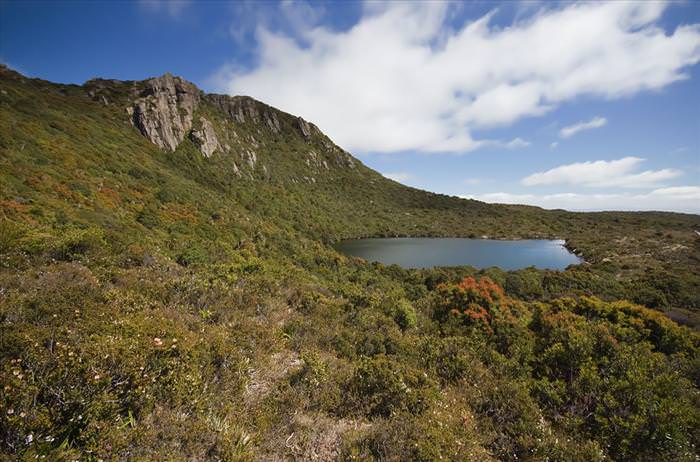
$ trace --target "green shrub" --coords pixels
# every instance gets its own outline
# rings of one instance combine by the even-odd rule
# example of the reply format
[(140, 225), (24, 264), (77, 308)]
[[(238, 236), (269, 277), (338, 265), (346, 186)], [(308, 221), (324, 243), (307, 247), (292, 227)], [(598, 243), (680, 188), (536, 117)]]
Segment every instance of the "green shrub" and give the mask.
[(0, 253), (4, 253), (12, 249), (16, 244), (24, 233), (20, 226), (14, 222), (0, 217)]
[(480, 365), (480, 360), (473, 354), (473, 350), (479, 345), (470, 338), (462, 336), (440, 338), (423, 336), (418, 349), (423, 367), (435, 375), (442, 381), (448, 383), (457, 383), (468, 375), (472, 371)]
[(349, 385), (349, 389), (354, 399), (354, 405), (367, 415), (388, 417), (401, 412), (408, 412), (414, 414), (420, 414), (427, 408), (435, 395), (434, 383), (421, 371), (395, 361), (383, 355), (379, 355), (373, 358), (366, 358), (361, 360)]
[(90, 253), (96, 253), (105, 249), (106, 243), (104, 233), (101, 229), (89, 228), (87, 229), (69, 229), (61, 234), (52, 245), (51, 254), (53, 258), (59, 260), (72, 261)]
[(395, 305), (393, 311), (393, 316), (394, 320), (399, 326), (403, 330), (414, 328), (417, 323), (417, 317), (416, 312), (412, 305), (407, 301), (401, 298)]
[(150, 229), (157, 228), (160, 224), (159, 212), (157, 208), (153, 205), (150, 204), (145, 206), (142, 210), (137, 213), (136, 217), (136, 221), (146, 227)]

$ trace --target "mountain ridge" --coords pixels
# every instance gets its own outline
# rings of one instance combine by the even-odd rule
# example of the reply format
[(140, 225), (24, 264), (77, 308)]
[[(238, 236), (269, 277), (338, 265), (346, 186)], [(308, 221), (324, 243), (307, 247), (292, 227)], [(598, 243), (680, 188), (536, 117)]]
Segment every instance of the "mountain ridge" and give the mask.
[[(312, 188), (311, 194), (332, 194), (330, 201), (341, 200), (344, 217), (338, 216), (340, 226), (356, 224), (360, 217), (370, 215), (391, 217), (391, 230), (384, 226), (344, 233), (337, 228), (324, 238), (332, 241), (345, 237), (378, 236), (434, 236), (516, 238), (564, 238), (591, 262), (613, 257), (609, 253), (598, 255), (596, 251), (578, 242), (571, 227), (562, 227), (556, 220), (561, 216), (583, 220), (588, 216), (605, 222), (623, 217), (648, 217), (652, 220), (663, 217), (684, 217), (694, 222), (696, 216), (666, 212), (597, 212), (577, 213), (522, 205), (488, 204), (478, 201), (424, 191), (397, 183), (368, 168), (349, 153), (336, 145), (312, 123), (247, 96), (231, 96), (205, 93), (192, 83), (168, 73), (140, 81), (95, 78), (80, 85), (55, 84), (39, 79), (29, 79), (3, 65), (0, 75), (3, 79), (34, 83), (40, 89), (70, 98), (84, 97), (111, 111), (109, 117), (130, 125), (161, 152), (173, 154), (172, 159), (181, 155), (183, 174), (224, 188), (231, 188), (232, 178), (271, 181), (281, 187), (304, 184)], [(421, 214), (431, 214), (430, 218), (418, 223), (414, 219)], [(545, 220), (530, 220), (532, 214), (540, 214)], [(195, 150), (201, 154), (203, 162), (193, 157)], [(91, 140), (75, 140), (84, 143)]]
[[(338, 146), (313, 123), (246, 95), (232, 95), (204, 92), (193, 83), (179, 76), (167, 72), (160, 76), (146, 78), (142, 80), (125, 80), (98, 78), (89, 79), (81, 85), (73, 84), (56, 84), (40, 79), (34, 79), (49, 85), (70, 86), (84, 89), (90, 98), (105, 105), (120, 104), (124, 106), (130, 121), (150, 141), (161, 148), (167, 148), (173, 152), (186, 137), (197, 143), (192, 136), (197, 122), (191, 113), (201, 103), (217, 107), (230, 121), (242, 124), (249, 118), (257, 123), (261, 121), (274, 133), (279, 133), (281, 128), (277, 119), (279, 116), (294, 121), (291, 125), (297, 128), (304, 139), (318, 137), (326, 149), (345, 154), (348, 167), (362, 162)], [(168, 92), (172, 99), (188, 93), (196, 95), (181, 108), (182, 103), (175, 102), (173, 107), (168, 110), (162, 107), (156, 111), (160, 120), (157, 129), (144, 113), (145, 108), (143, 98), (147, 96), (155, 96), (162, 99)], [(205, 158), (210, 156), (215, 152), (231, 151), (230, 145), (226, 149), (222, 146), (214, 150), (208, 148), (209, 144), (205, 142), (206, 135), (216, 134), (208, 120), (204, 118), (205, 122), (199, 121), (200, 131), (193, 136), (199, 139), (200, 147)], [(696, 215), (691, 213), (660, 211), (610, 211), (569, 212), (572, 213), (618, 213)], [(546, 211), (567, 211), (564, 209), (544, 209), (534, 205), (488, 203), (497, 207), (529, 207)], [(1, 63), (0, 72), (13, 75), (22, 79), (30, 79)], [(164, 135), (157, 130), (172, 131), (168, 128), (174, 124), (181, 131), (177, 137), (170, 134)], [(448, 196), (470, 202), (485, 203), (474, 199), (452, 196)], [(186, 123), (177, 120), (181, 111), (185, 112)], [(216, 145), (219, 138), (208, 140), (211, 144)], [(424, 191), (429, 194), (445, 195)], [(417, 189), (405, 185), (408, 189)]]
[[(243, 124), (249, 121), (267, 128), (277, 136), (282, 130), (280, 119), (284, 120), (287, 126), (295, 126), (302, 138), (308, 141), (319, 141), (326, 151), (335, 154), (336, 162), (352, 169), (357, 161), (348, 153), (338, 147), (313, 124), (248, 96), (242, 95), (233, 96), (204, 92), (194, 84), (180, 77), (165, 72), (162, 76), (149, 78), (139, 81), (122, 81), (99, 79), (88, 80), (81, 86), (87, 90), (90, 97), (105, 104), (124, 104), (132, 123), (147, 139), (162, 149), (175, 151), (186, 136), (199, 145), (204, 156), (209, 157), (216, 152), (229, 154), (232, 148), (228, 143), (223, 143), (218, 139), (238, 138), (234, 127), (224, 126), (217, 130), (205, 116), (200, 116), (197, 122), (194, 112), (198, 110), (200, 105), (208, 105), (218, 109), (228, 122)], [(310, 150), (307, 166), (313, 162), (328, 169), (327, 159), (318, 160), (315, 152)], [(254, 150), (247, 150), (245, 164), (256, 164), (256, 155)], [(125, 98), (122, 90), (114, 92), (114, 86), (128, 87), (129, 97)], [(254, 147), (259, 142), (251, 135), (251, 141)]]
[[(697, 367), (700, 362), (700, 335), (667, 317), (692, 322), (700, 307), (700, 216), (672, 213), (576, 213), (525, 206), (495, 205), (422, 191), (381, 177), (301, 119), (245, 97), (207, 96), (169, 77), (149, 83), (91, 80), (84, 86), (54, 84), (0, 69), (0, 384), (0, 458), (32, 460), (171, 460), (175, 461), (308, 460), (695, 460), (700, 442)], [(329, 245), (341, 239), (373, 236), (486, 236), (503, 239), (563, 237), (588, 260), (563, 271), (461, 267), (411, 270), (345, 257)]]

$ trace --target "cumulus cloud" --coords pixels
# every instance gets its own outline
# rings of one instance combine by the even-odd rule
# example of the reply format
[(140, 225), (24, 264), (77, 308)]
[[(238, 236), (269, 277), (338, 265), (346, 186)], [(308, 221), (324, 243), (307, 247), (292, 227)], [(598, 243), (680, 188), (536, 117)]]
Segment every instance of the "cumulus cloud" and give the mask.
[(255, 40), (255, 33), (261, 28), (282, 31), (290, 37), (303, 39), (304, 31), (314, 27), (321, 22), (326, 14), (326, 7), (320, 2), (312, 2), (304, 0), (283, 0), (278, 3), (244, 0), (232, 2), (228, 5), (234, 19), (231, 23), (228, 32), (242, 52), (247, 53), (251, 47), (250, 42)]
[(233, 65), (222, 67), (212, 79), (213, 85), (231, 94), (247, 94), (313, 121), (338, 143), (349, 150), (364, 152), (397, 152), (411, 150), (426, 152), (462, 152), (493, 144), (495, 140), (479, 139), (473, 133), (482, 128), (506, 125), (524, 117), (541, 115), (581, 95), (611, 99), (666, 86), (687, 77), (687, 68), (700, 60), (700, 25), (682, 25), (667, 33), (657, 24), (667, 4), (659, 2), (596, 2), (567, 4), (523, 15), (507, 27), (493, 25), (494, 11), (475, 21), (455, 25), (449, 2), (390, 2), (381, 4), (368, 3), (360, 20), (348, 30), (338, 31), (322, 26), (300, 24), (294, 33), (273, 31), (261, 24), (257, 29), (256, 66), (243, 70)]
[(570, 210), (588, 211), (599, 210), (626, 210), (645, 211), (659, 210), (692, 213), (700, 213), (700, 186), (681, 186), (655, 189), (647, 193), (635, 194), (627, 193), (605, 194), (590, 194), (564, 193), (539, 195), (535, 194), (514, 194), (503, 192), (490, 193), (465, 196), (464, 197), (492, 203), (523, 204), (534, 205), (550, 209), (560, 208)]
[(664, 181), (680, 176), (683, 172), (673, 169), (649, 170), (637, 172), (637, 167), (645, 160), (637, 157), (627, 157), (620, 159), (608, 161), (603, 160), (582, 162), (564, 165), (542, 172), (535, 173), (522, 179), (521, 183), (526, 186), (536, 186), (560, 184), (577, 185), (589, 187), (615, 187), (640, 188), (657, 186)]
[(559, 134), (561, 138), (568, 138), (574, 135), (579, 132), (593, 129), (602, 127), (607, 124), (607, 119), (600, 117), (595, 117), (589, 121), (579, 123), (569, 126), (565, 127), (560, 130)]

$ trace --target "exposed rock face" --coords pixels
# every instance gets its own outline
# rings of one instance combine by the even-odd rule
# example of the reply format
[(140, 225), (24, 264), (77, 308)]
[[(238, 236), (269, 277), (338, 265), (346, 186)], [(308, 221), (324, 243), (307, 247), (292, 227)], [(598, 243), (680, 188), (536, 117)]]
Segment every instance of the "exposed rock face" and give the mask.
[(240, 177), (241, 175), (241, 174), (240, 170), (235, 162), (231, 162), (233, 173)]
[(329, 166), (327, 161), (319, 156), (314, 150), (310, 150), (307, 155), (307, 157), (305, 161), (307, 166), (312, 167), (318, 168), (322, 168), (329, 171)]
[(273, 133), (278, 134), (281, 132), (281, 126), (275, 112), (271, 111), (265, 111), (264, 116), (265, 120), (268, 126)]
[(297, 117), (297, 126), (301, 133), (304, 138), (310, 138), (313, 132), (316, 128), (314, 125), (306, 121), (301, 117)]
[[(234, 174), (239, 176), (246, 174), (251, 177), (254, 171), (260, 172), (269, 179), (271, 173), (258, 154), (270, 149), (266, 144), (270, 133), (287, 136), (286, 130), (292, 129), (309, 144), (309, 149), (303, 159), (308, 167), (316, 172), (327, 171), (333, 167), (356, 168), (355, 163), (350, 155), (336, 146), (313, 124), (300, 117), (295, 118), (246, 96), (232, 96), (216, 94), (204, 94), (194, 84), (169, 74), (141, 82), (124, 82), (95, 79), (86, 83), (87, 96), (104, 104), (113, 104), (126, 96), (130, 100), (127, 110), (133, 123), (147, 139), (162, 149), (175, 151), (181, 142), (187, 137), (194, 142), (205, 157), (210, 157), (216, 152), (231, 154)], [(220, 120), (218, 134), (209, 118), (201, 117), (194, 121), (194, 115), (200, 106), (219, 109), (225, 117)], [(237, 133), (237, 124), (248, 125), (241, 132)], [(304, 177), (304, 181), (315, 182), (315, 177)], [(233, 163), (235, 157), (237, 164)]]
[(248, 165), (249, 165), (250, 169), (254, 169), (257, 161), (257, 156), (255, 152), (250, 150), (246, 150), (243, 154), (243, 156)]
[(199, 148), (205, 157), (210, 157), (215, 151), (223, 151), (215, 132), (213, 126), (210, 121), (203, 117), (200, 117), (201, 129), (193, 129), (190, 134), (190, 139), (199, 146)]
[(205, 97), (207, 101), (216, 106), (236, 122), (243, 123), (247, 120), (254, 122), (260, 122), (260, 114), (255, 100), (249, 97), (243, 96), (238, 96), (232, 97), (227, 95), (213, 94), (207, 94)]
[(165, 75), (145, 81), (145, 86), (129, 112), (132, 116), (132, 123), (153, 143), (164, 149), (174, 151), (192, 127), (193, 114), (200, 101), (200, 92), (195, 85), (170, 74)]
[(233, 96), (214, 94), (207, 94), (205, 97), (207, 101), (219, 108), (233, 120), (238, 123), (244, 123), (247, 121), (257, 123), (262, 120), (273, 133), (279, 134), (282, 129), (277, 113), (274, 109), (266, 107), (248, 96)]

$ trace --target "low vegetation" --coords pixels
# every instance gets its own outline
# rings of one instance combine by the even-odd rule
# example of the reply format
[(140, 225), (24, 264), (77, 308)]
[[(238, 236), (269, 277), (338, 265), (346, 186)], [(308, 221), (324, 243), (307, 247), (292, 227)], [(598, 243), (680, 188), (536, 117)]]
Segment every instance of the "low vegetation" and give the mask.
[[(0, 74), (0, 446), (4, 460), (338, 460), (537, 460), (696, 461), (700, 442), (700, 336), (692, 327), (676, 325), (663, 311), (682, 312), (691, 320), (700, 308), (699, 216), (661, 213), (572, 213), (517, 206), (500, 206), (421, 192), (387, 180), (358, 163), (311, 170), (299, 157), (324, 139), (306, 141), (290, 129), (276, 135), (249, 121), (235, 126), (240, 139), (256, 138), (258, 164), (243, 176), (235, 175), (225, 154), (205, 158), (188, 139), (168, 154), (149, 143), (125, 118), (123, 84), (116, 84), (106, 105), (89, 97), (84, 87), (57, 85), (25, 78), (5, 69)], [(329, 244), (344, 237), (391, 236), (560, 237), (589, 261), (564, 271), (445, 268), (412, 271), (338, 255)], [(229, 123), (214, 107), (203, 107), (218, 128)], [(281, 125), (293, 123), (280, 112)]]

